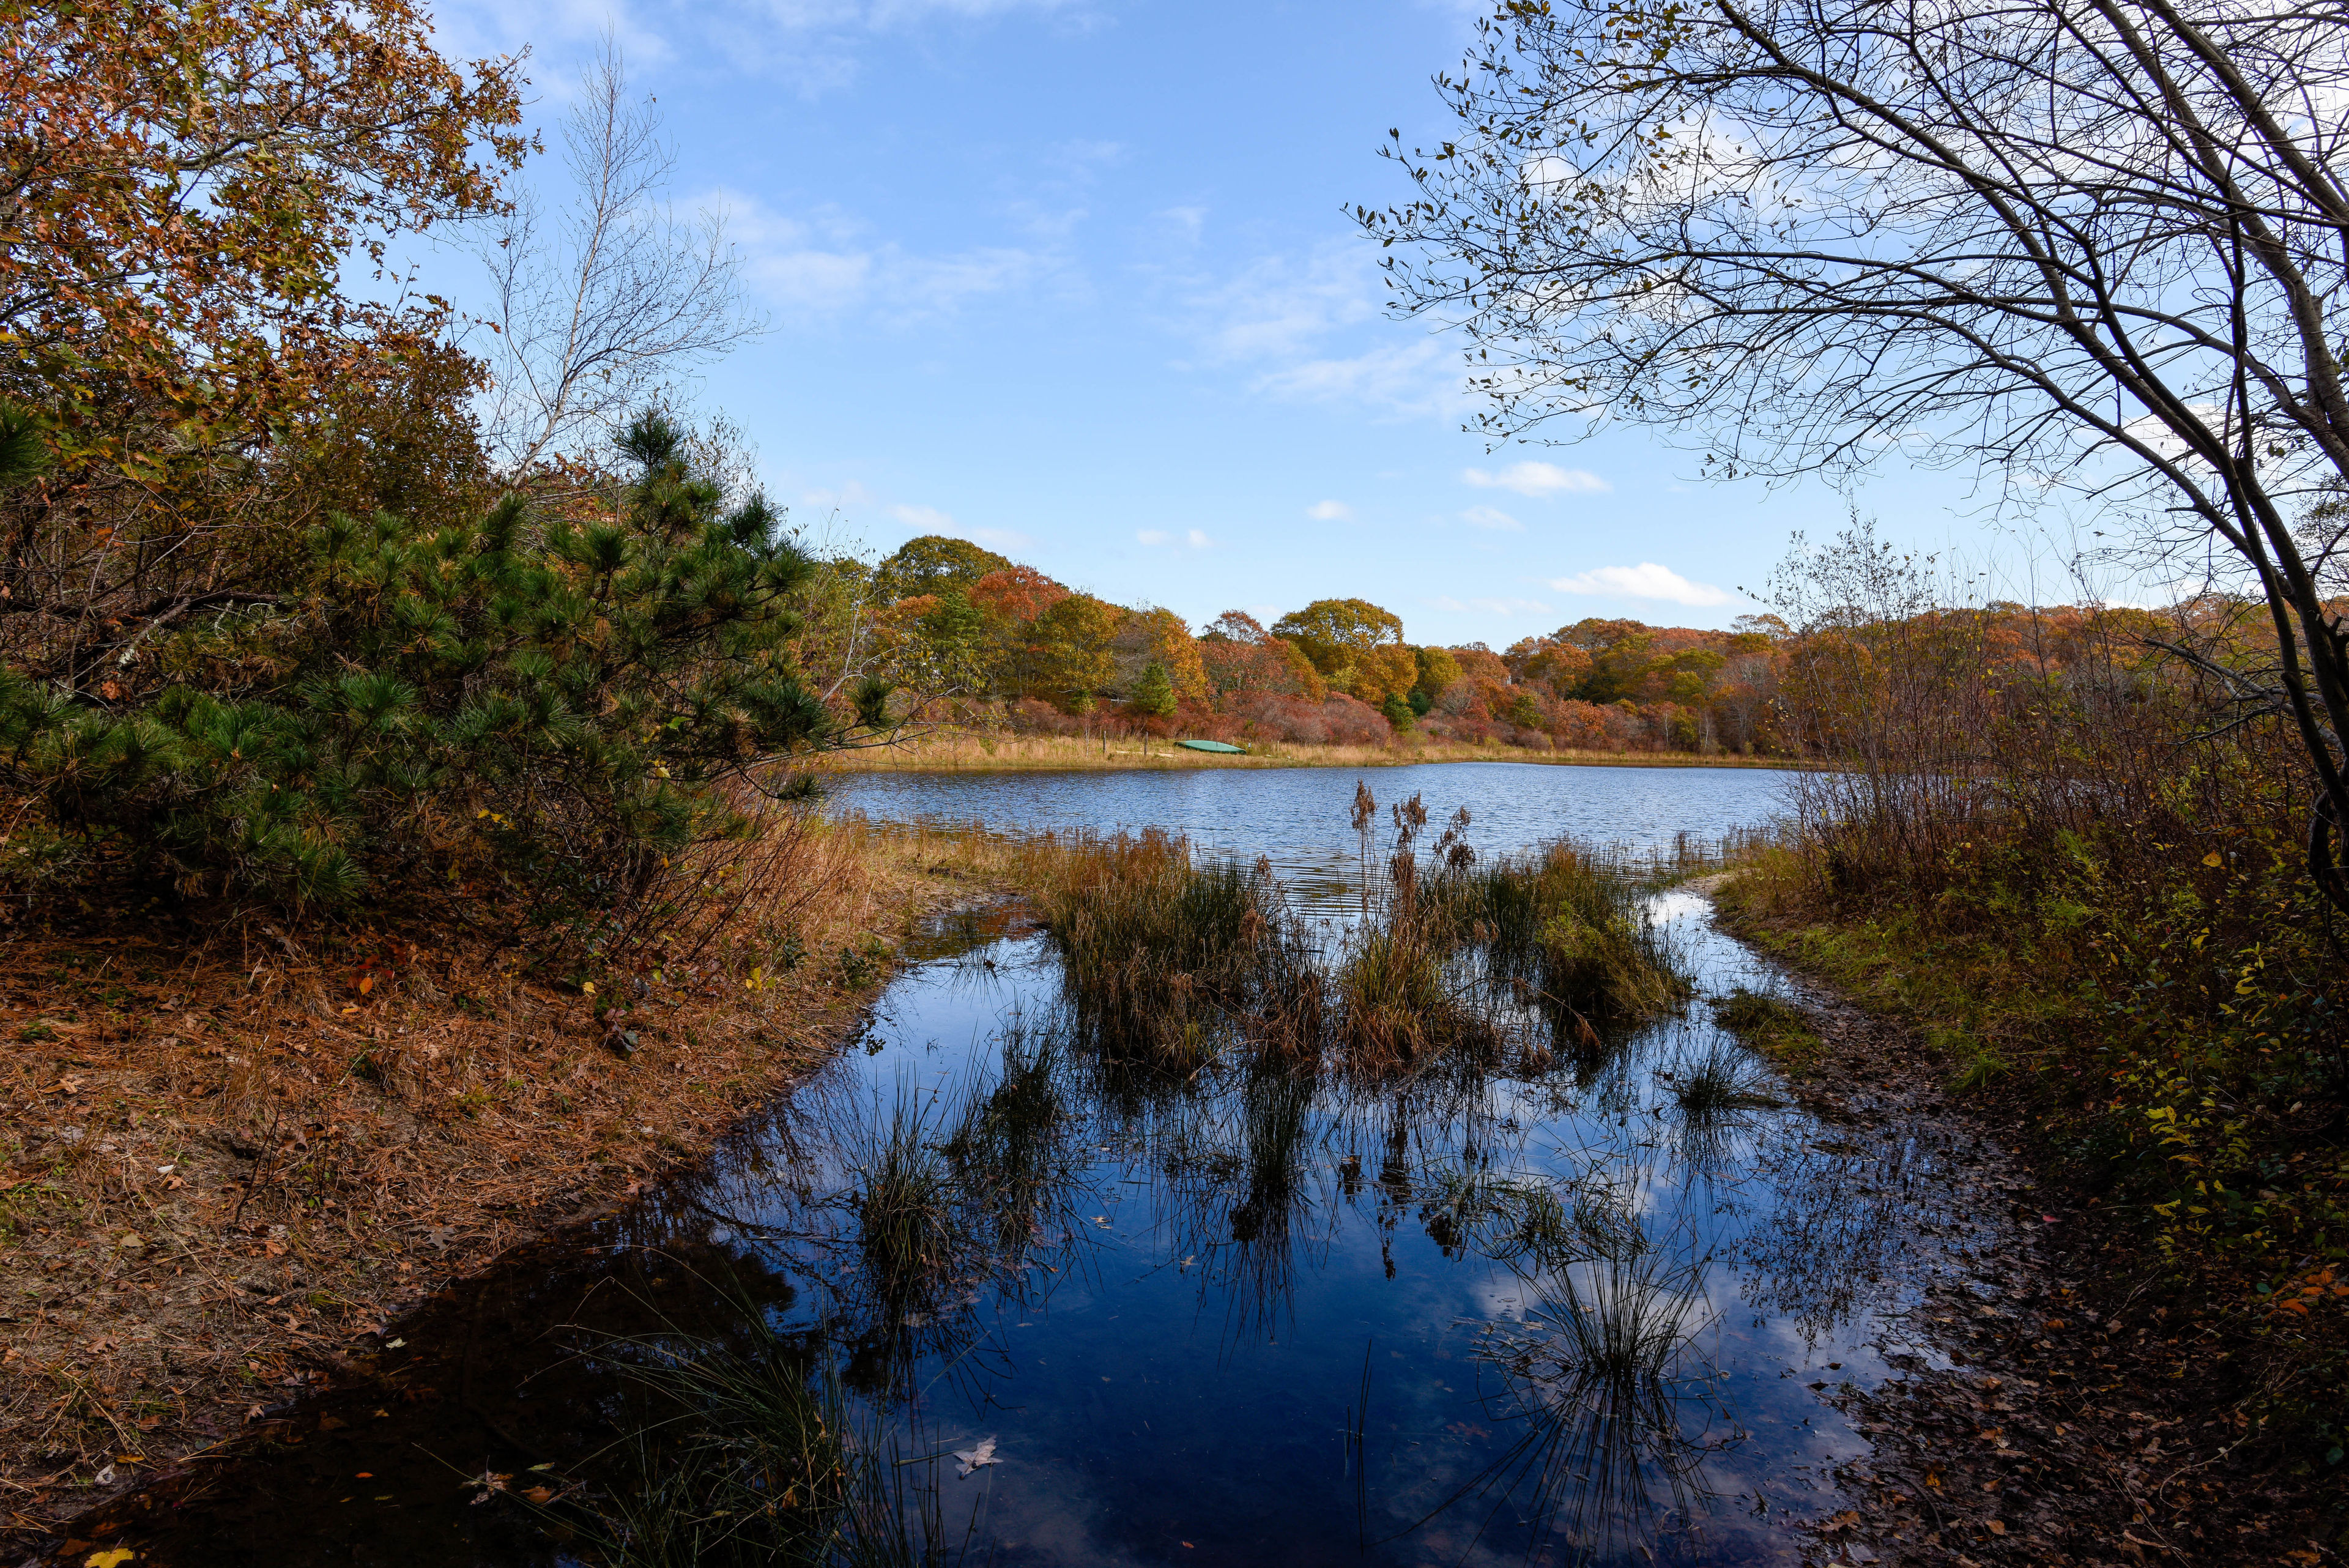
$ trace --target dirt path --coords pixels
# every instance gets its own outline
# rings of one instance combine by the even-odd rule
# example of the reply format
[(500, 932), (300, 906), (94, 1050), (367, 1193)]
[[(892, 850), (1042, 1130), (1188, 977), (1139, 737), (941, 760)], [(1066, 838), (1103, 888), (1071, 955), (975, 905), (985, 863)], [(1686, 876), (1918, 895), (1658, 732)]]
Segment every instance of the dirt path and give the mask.
[[(2308, 1479), (2291, 1476), (2240, 1407), (2257, 1369), (2233, 1366), (2205, 1324), (2163, 1295), (2154, 1271), (2116, 1240), (2097, 1202), (2049, 1159), (2014, 1152), (1966, 1173), (1949, 1194), (1951, 1205), (2003, 1222), (1999, 1256), (1977, 1279), (1934, 1285), (1894, 1361), (1907, 1375), (1871, 1392), (1824, 1392), (1875, 1445), (1874, 1455), (1836, 1474), (1852, 1506), (1817, 1530), (1831, 1562), (1947, 1565), (2315, 1564), (2338, 1563), (2342, 1519)], [(1909, 1030), (1809, 988), (1800, 997), (1820, 1044), (1796, 1081), (1812, 1108), (1885, 1126), (1920, 1117), (1962, 1118), (2010, 1150), (2030, 1149), (2029, 1129), (2013, 1104), (1946, 1093), (1948, 1067)]]

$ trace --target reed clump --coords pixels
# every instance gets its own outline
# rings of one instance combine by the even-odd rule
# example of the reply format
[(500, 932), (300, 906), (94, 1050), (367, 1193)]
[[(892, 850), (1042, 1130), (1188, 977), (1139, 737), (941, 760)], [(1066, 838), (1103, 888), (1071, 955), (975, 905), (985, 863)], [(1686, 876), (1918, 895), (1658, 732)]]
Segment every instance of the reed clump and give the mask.
[(1674, 1098), (1684, 1114), (1695, 1120), (1716, 1118), (1733, 1111), (1775, 1107), (1782, 1103), (1770, 1092), (1770, 1080), (1750, 1055), (1730, 1041), (1713, 1034), (1697, 1050), (1683, 1054), (1660, 1075), (1670, 1086)]
[(1459, 812), (1425, 855), (1419, 846), (1429, 818), (1418, 796), (1389, 807), (1392, 836), (1379, 843), (1377, 802), (1360, 785), (1353, 817), (1361, 840), (1361, 914), (1333, 945), (1318, 942), (1289, 909), (1268, 863), (1196, 862), (1184, 840), (1164, 834), (1040, 836), (1020, 849), (1020, 876), (1063, 960), (1077, 1035), (1099, 1052), (1189, 1071), (1232, 1044), (1316, 1064), (1330, 1054), (1354, 1072), (1416, 1071), (1437, 1060), (1501, 1060), (1514, 1050), (1527, 1065), (1546, 1065), (1557, 1035), (1597, 1048), (1597, 1023), (1634, 1023), (1681, 1004), (1692, 989), (1667, 934), (1646, 912), (1647, 880), (1629, 860), (1567, 844), (1482, 865), (1467, 844), (1468, 813)]
[(854, 1177), (854, 1199), (864, 1257), (884, 1293), (893, 1299), (911, 1293), (949, 1266), (954, 1251), (954, 1185), (936, 1123), (926, 1102), (901, 1089), (886, 1125), (874, 1127), (849, 1156)]
[(853, 1407), (835, 1366), (805, 1338), (779, 1329), (738, 1285), (720, 1282), (730, 1319), (718, 1333), (688, 1333), (669, 1324), (657, 1334), (602, 1336), (595, 1348), (619, 1379), (611, 1413), (626, 1424), (625, 1435), (578, 1474), (544, 1473), (544, 1488), (515, 1494), (564, 1539), (609, 1568), (700, 1568), (792, 1563), (887, 1568), (931, 1561), (929, 1542), (941, 1535), (933, 1499), (911, 1499), (874, 1413)]
[(1309, 1041), (1320, 1024), (1322, 984), (1297, 923), (1288, 916), (1268, 863), (1195, 862), (1186, 842), (1154, 829), (1137, 835), (1061, 836), (1039, 845), (1028, 883), (1047, 929), (1064, 960), (1079, 1029), (1098, 1044), (1137, 1047), (1159, 1058), (1195, 1064), (1237, 1027), (1268, 1044)]
[(1549, 1005), (1587, 1020), (1628, 1021), (1647, 1017), (1684, 1002), (1692, 989), (1668, 939), (1646, 912), (1641, 884), (1628, 866), (1578, 846), (1561, 842), (1533, 855), (1503, 857), (1441, 877), (1441, 895), (1452, 925), (1489, 933), (1484, 941), (1495, 976), (1526, 983)]

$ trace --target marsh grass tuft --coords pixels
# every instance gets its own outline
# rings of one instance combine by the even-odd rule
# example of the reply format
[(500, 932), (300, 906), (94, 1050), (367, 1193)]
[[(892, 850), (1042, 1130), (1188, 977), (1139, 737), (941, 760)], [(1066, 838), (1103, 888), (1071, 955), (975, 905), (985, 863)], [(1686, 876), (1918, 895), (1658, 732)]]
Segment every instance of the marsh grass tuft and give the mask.
[(1028, 885), (1067, 969), (1080, 1028), (1097, 1044), (1112, 1049), (1137, 1050), (1175, 1065), (1195, 1066), (1245, 1021), (1262, 1040), (1309, 1037), (1320, 1023), (1320, 981), (1267, 863), (1195, 862), (1185, 841), (1154, 829), (1137, 835), (1055, 836), (1038, 845)]
[(1081, 1119), (1070, 1103), (1065, 1081), (1066, 1050), (1063, 1035), (1014, 1015), (1003, 1028), (1000, 1066), (993, 1078), (974, 1084), (942, 1148), (968, 1208), (983, 1216), (999, 1267), (1010, 1268), (1027, 1251), (1035, 1235), (1072, 1228), (1072, 1185), (1082, 1160), (1070, 1144)]
[(872, 1568), (928, 1561), (917, 1539), (941, 1536), (934, 1500), (912, 1499), (877, 1430), (864, 1431), (833, 1369), (814, 1345), (776, 1329), (753, 1301), (722, 1286), (716, 1293), (731, 1308), (719, 1330), (598, 1336), (592, 1352), (616, 1372), (621, 1387), (610, 1413), (626, 1427), (623, 1438), (569, 1476), (548, 1471), (543, 1482), (555, 1495), (514, 1494), (572, 1544), (611, 1568), (694, 1568), (792, 1564)]
[(1671, 1067), (1660, 1070), (1659, 1076), (1666, 1082), (1682, 1111), (1692, 1119), (1716, 1117), (1738, 1110), (1776, 1108), (1784, 1103), (1770, 1092), (1773, 1084), (1762, 1065), (1733, 1039), (1713, 1033), (1701, 1045), (1678, 1056)]
[(1453, 928), (1484, 931), (1495, 975), (1527, 982), (1549, 1006), (1591, 1021), (1635, 1021), (1676, 1006), (1692, 990), (1668, 937), (1647, 914), (1641, 870), (1620, 857), (1609, 857), (1578, 845), (1560, 843), (1533, 855), (1506, 857), (1436, 878), (1437, 896)]
[(941, 1145), (942, 1118), (934, 1115), (934, 1104), (901, 1085), (887, 1122), (872, 1125), (847, 1155), (854, 1180), (853, 1197), (865, 1263), (884, 1294), (894, 1299), (913, 1294), (951, 1265), (957, 1230), (954, 1213), (954, 1180)]

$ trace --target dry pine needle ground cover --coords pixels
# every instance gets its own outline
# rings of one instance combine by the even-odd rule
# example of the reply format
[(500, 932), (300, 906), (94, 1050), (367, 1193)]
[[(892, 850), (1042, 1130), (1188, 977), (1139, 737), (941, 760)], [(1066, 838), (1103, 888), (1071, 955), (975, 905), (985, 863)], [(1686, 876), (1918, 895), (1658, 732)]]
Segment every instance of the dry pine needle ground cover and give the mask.
[(854, 821), (808, 834), (791, 849), (798, 960), (779, 973), (723, 941), (599, 1021), (594, 998), (527, 978), (520, 951), (415, 931), (303, 931), (295, 943), (93, 912), (78, 923), (0, 936), (0, 1541), (42, 1532), (169, 1462), (229, 1438), (261, 1412), (332, 1374), (413, 1303), (552, 1223), (617, 1201), (658, 1170), (698, 1156), (742, 1112), (825, 1056), (890, 970), (890, 951), (921, 913), (968, 898), (1001, 853), (978, 836), (874, 828)]

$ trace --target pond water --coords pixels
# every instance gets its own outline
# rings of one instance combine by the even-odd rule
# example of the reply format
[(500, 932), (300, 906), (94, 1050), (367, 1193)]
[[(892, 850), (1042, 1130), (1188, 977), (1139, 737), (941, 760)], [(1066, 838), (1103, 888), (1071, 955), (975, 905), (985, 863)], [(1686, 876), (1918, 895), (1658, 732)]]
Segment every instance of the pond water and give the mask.
[(1475, 843), (1487, 852), (1515, 852), (1565, 836), (1640, 853), (1668, 853), (1682, 834), (1705, 842), (1762, 826), (1783, 812), (1787, 772), (1761, 768), (1608, 767), (1478, 762), (1377, 768), (1193, 768), (1101, 773), (1069, 772), (849, 774), (827, 784), (837, 805), (879, 819), (979, 825), (997, 829), (1047, 827), (1111, 832), (1154, 826), (1185, 836), (1200, 850), (1251, 860), (1268, 857), (1300, 906), (1322, 914), (1345, 908), (1354, 885), (1356, 846), (1348, 814), (1357, 781), (1366, 782), (1382, 804), (1417, 794), (1441, 817), (1464, 805), (1473, 812)]
[[(1841, 1507), (1826, 1472), (1867, 1448), (1824, 1397), (1924, 1362), (1902, 1325), (1928, 1283), (1976, 1272), (1995, 1221), (1946, 1211), (1951, 1176), (1986, 1153), (1946, 1125), (1859, 1125), (1810, 1114), (1713, 1024), (1702, 1002), (1540, 1068), (1430, 1070), (1408, 1080), (1337, 1081), (1218, 1059), (1184, 1078), (1089, 1056), (1066, 1030), (1059, 959), (1013, 910), (998, 907), (939, 923), (924, 961), (891, 985), (859, 1041), (691, 1176), (649, 1194), (579, 1238), (536, 1246), (397, 1332), (392, 1386), (331, 1393), (293, 1415), (274, 1445), (134, 1521), (142, 1562), (554, 1564), (585, 1551), (512, 1493), (574, 1476), (623, 1490), (632, 1404), (619, 1335), (657, 1336), (671, 1355), (748, 1364), (781, 1348), (876, 1466), (904, 1538), (854, 1560), (1047, 1564), (1795, 1563), (1823, 1556), (1793, 1525)], [(1343, 814), (1354, 774), (1206, 774), (887, 781), (847, 793), (860, 809), (1026, 825), (1167, 826), (1290, 865), (1351, 850)], [(1474, 768), (1372, 774), (1381, 798), (1419, 789), (1434, 815), (1468, 804), (1482, 849), (1528, 844), (1568, 829), (1640, 844), (1751, 826), (1769, 810), (1768, 779), (1744, 772)], [(893, 1136), (947, 1178), (953, 1227), (915, 1274), (884, 1266), (855, 1183), (890, 1150)], [(1683, 890), (1651, 903), (1705, 993), (1783, 985)], [(1675, 1086), (1732, 1056), (1744, 1090), (1729, 1108), (1692, 1115)], [(963, 1475), (955, 1458), (991, 1439), (993, 1462)], [(481, 1503), (484, 1473), (514, 1478)]]

